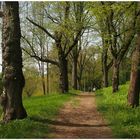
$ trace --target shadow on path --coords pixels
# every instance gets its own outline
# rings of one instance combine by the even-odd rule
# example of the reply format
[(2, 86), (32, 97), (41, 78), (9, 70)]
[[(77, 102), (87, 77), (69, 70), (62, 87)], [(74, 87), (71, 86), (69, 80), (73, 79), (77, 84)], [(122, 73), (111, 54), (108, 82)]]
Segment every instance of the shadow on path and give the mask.
[(65, 126), (70, 127), (106, 127), (110, 125), (104, 124), (93, 125), (83, 124), (78, 124), (67, 122), (57, 121), (55, 120), (45, 119), (33, 117), (30, 117), (30, 119), (37, 122), (50, 124), (53, 125)]

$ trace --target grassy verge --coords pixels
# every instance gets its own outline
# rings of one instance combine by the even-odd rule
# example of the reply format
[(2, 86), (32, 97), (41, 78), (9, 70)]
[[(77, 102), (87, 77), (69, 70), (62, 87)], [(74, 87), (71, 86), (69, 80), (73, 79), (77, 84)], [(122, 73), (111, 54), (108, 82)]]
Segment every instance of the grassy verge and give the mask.
[[(57, 114), (61, 106), (62, 107), (64, 103), (64, 102), (68, 101), (72, 96), (71, 94), (58, 94), (54, 95), (44, 96), (37, 97), (25, 98), (24, 101), (24, 105), (28, 113), (28, 117), (26, 119), (20, 120), (16, 120), (9, 123), (5, 125), (0, 124), (0, 138), (47, 138), (49, 133), (49, 128), (48, 126), (52, 121)], [(0, 109), (0, 113), (1, 115), (1, 111)]]
[(96, 92), (96, 96), (98, 109), (105, 117), (109, 124), (110, 124), (114, 134), (114, 137), (119, 138), (140, 138), (140, 107), (133, 109), (127, 106), (127, 98), (128, 88), (128, 84), (120, 86), (120, 90), (116, 93), (114, 94), (112, 94), (112, 88), (110, 87), (99, 90)]
[(68, 91), (73, 94), (73, 93), (77, 95), (83, 93), (79, 90), (71, 89)]

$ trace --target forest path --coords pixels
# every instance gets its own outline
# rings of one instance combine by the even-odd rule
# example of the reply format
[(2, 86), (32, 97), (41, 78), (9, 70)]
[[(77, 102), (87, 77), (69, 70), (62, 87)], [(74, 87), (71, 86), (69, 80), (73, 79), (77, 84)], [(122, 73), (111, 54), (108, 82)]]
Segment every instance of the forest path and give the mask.
[(57, 117), (54, 124), (52, 125), (51, 126), (52, 130), (50, 134), (50, 138), (59, 138), (63, 139), (70, 138), (112, 138), (112, 132), (108, 125), (103, 118), (103, 117), (97, 110), (95, 98), (95, 95), (92, 93), (83, 93), (81, 94), (76, 96), (70, 101), (66, 103), (62, 109), (61, 108), (59, 114)]

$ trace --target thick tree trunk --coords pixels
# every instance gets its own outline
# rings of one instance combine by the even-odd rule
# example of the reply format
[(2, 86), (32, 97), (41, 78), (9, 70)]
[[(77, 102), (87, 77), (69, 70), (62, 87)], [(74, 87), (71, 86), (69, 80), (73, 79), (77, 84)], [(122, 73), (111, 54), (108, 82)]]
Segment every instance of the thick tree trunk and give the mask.
[(139, 87), (140, 81), (140, 33), (137, 39), (137, 41), (138, 41), (136, 45), (137, 45), (135, 51), (133, 53), (132, 59), (131, 72), (130, 83), (128, 95), (128, 102), (129, 106), (134, 107), (140, 106), (139, 105), (139, 100), (140, 86)]
[(112, 83), (113, 93), (117, 91), (118, 91), (119, 83), (119, 64), (117, 60), (117, 59), (114, 58), (113, 63), (113, 72)]
[(60, 66), (59, 64), (60, 74), (60, 88), (62, 93), (67, 93), (69, 88), (68, 87), (68, 74), (67, 61), (65, 58), (61, 57), (59, 59)]
[[(56, 46), (58, 50), (58, 55), (59, 63), (60, 77), (60, 89), (62, 93), (67, 93), (69, 89), (68, 74), (68, 65), (67, 60), (65, 56), (65, 54), (62, 48), (61, 43), (61, 36), (60, 38), (61, 35), (58, 37), (56, 38), (59, 38), (56, 42)], [(57, 36), (58, 36), (57, 32), (56, 35)]]
[(1, 103), (3, 107), (3, 121), (6, 122), (7, 122), (14, 119), (22, 119), (26, 117), (27, 115), (22, 103), (22, 92), (25, 82), (22, 70), (22, 52), (20, 46), (20, 39), (21, 35), (20, 30), (19, 11), (19, 6), (18, 2), (5, 2), (4, 12), (3, 23), (3, 28), (4, 26), (3, 33), (2, 43), (3, 55), (3, 87), (4, 85), (3, 93), (1, 96)]
[(77, 91), (77, 58), (76, 56), (73, 60), (72, 71), (72, 85), (73, 89), (76, 89)]

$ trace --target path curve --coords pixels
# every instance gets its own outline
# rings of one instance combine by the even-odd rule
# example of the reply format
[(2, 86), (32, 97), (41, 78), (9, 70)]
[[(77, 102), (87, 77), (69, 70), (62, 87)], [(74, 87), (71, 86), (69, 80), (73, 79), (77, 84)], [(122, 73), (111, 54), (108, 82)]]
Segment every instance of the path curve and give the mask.
[(59, 115), (58, 115), (56, 120), (55, 121), (56, 123), (52, 125), (51, 124), (52, 132), (50, 133), (50, 137), (53, 138), (62, 138), (60, 139), (72, 138), (113, 138), (112, 136), (112, 132), (108, 125), (105, 121), (102, 116), (97, 110), (94, 93), (84, 93), (74, 97), (74, 99), (66, 103), (62, 109), (60, 109)]

